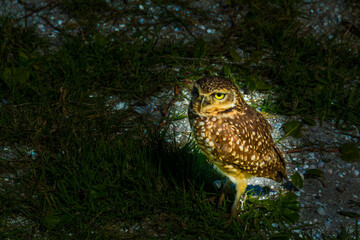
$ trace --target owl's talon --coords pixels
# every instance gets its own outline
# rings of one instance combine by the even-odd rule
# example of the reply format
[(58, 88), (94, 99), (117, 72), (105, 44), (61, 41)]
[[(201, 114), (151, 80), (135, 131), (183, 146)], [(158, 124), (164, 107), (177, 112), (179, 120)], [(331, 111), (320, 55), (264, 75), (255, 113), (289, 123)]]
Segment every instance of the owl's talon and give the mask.
[(233, 218), (232, 215), (231, 217), (229, 217), (228, 221), (225, 223), (225, 227), (229, 226), (232, 222)]
[(227, 214), (224, 214), (220, 217), (223, 219), (228, 219), (225, 224), (226, 227), (230, 225), (231, 224), (233, 220), (238, 221), (239, 221), (239, 214), (236, 210), (236, 213), (232, 212)]

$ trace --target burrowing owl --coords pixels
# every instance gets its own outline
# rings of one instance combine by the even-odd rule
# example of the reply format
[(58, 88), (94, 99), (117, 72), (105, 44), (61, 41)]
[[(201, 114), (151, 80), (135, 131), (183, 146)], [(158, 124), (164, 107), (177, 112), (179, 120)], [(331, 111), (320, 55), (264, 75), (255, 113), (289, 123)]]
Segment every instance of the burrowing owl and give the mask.
[[(274, 143), (271, 134), (272, 129), (270, 125), (264, 117), (245, 102), (237, 86), (230, 80), (218, 77), (204, 77), (194, 83), (191, 95), (191, 100), (188, 111), (189, 121), (195, 138), (200, 149), (204, 152), (208, 159), (212, 163), (236, 185), (236, 195), (234, 203), (232, 207), (231, 217), (238, 217), (238, 206), (241, 199), (243, 205), (245, 198), (243, 197), (247, 184), (247, 179), (253, 176), (269, 178), (279, 182), (284, 178), (287, 179), (284, 159), (281, 153)], [(219, 201), (220, 205), (224, 198), (224, 189)], [(225, 184), (224, 188), (228, 187), (229, 181)]]

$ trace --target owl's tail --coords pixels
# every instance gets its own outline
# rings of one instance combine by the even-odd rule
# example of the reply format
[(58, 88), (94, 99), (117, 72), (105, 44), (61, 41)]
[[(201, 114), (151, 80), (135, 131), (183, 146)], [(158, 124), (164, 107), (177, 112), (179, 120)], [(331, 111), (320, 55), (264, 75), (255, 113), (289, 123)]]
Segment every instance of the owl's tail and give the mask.
[(282, 154), (278, 148), (279, 147), (275, 146), (274, 147), (279, 157), (282, 164), (282, 167), (280, 171), (278, 171), (278, 178), (281, 179), (279, 182), (283, 179), (287, 182), (285, 184), (284, 186), (287, 190), (292, 191), (299, 191), (299, 190), (291, 181), (288, 177), (287, 175), (286, 168), (286, 162)]

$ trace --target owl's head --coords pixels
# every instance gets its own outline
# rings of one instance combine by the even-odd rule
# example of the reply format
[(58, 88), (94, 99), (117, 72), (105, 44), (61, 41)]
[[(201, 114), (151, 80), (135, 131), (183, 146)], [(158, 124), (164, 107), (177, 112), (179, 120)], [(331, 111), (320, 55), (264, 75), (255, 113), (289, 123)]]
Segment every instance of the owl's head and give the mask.
[(195, 82), (191, 94), (191, 99), (190, 108), (198, 114), (203, 115), (211, 115), (216, 114), (222, 112), (229, 111), (235, 107), (240, 108), (244, 108), (244, 102), (242, 98), (241, 94), (237, 86), (230, 80), (224, 78), (216, 77), (204, 77)]

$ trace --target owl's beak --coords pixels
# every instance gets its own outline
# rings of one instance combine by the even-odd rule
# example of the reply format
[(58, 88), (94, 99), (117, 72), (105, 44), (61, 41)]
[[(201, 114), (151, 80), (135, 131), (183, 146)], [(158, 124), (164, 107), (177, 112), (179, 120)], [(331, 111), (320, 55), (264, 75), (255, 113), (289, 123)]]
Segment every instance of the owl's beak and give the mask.
[(201, 99), (200, 110), (201, 111), (203, 107), (207, 106), (209, 103), (207, 102), (205, 97), (204, 97)]

